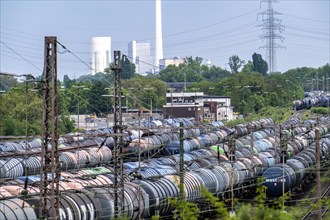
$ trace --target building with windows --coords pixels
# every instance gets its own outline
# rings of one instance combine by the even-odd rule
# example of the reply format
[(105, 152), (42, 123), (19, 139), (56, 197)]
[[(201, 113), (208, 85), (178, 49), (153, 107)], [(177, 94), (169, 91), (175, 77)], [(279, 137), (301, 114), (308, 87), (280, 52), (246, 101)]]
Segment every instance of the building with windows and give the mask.
[(128, 57), (131, 62), (135, 64), (136, 68), (136, 72), (140, 74), (145, 74), (153, 71), (154, 67), (153, 62), (154, 64), (154, 60), (151, 54), (150, 43), (148, 42), (141, 42), (133, 41), (128, 44)]
[(206, 95), (202, 92), (184, 92), (176, 93), (172, 92), (170, 93), (166, 93), (166, 105), (163, 106), (164, 110), (163, 113), (165, 118), (188, 117), (195, 118), (196, 121), (228, 121), (234, 119), (233, 108), (231, 105), (231, 98), (224, 96), (212, 96)]
[(111, 62), (111, 37), (93, 37), (91, 40), (91, 67), (92, 69), (90, 70), (93, 75), (99, 72), (104, 72), (104, 69), (109, 67), (109, 66)]

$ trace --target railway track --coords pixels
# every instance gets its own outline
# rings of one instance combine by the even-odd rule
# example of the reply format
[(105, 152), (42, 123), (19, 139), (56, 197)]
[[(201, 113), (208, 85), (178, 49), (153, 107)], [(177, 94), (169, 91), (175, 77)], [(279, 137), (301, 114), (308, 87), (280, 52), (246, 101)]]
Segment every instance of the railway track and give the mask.
[(305, 110), (298, 110), (294, 111), (295, 112), (291, 115), (290, 119), (295, 118), (302, 118), (304, 116)]
[[(317, 219), (317, 215), (318, 213), (317, 206), (316, 208), (315, 206), (308, 210), (308, 212), (300, 219), (303, 220), (310, 220)], [(323, 218), (329, 210), (329, 209), (326, 204), (322, 204), (321, 209), (321, 214), (322, 220)], [(330, 186), (328, 186), (322, 194), (320, 199), (322, 199), (328, 196), (329, 196), (330, 188)]]

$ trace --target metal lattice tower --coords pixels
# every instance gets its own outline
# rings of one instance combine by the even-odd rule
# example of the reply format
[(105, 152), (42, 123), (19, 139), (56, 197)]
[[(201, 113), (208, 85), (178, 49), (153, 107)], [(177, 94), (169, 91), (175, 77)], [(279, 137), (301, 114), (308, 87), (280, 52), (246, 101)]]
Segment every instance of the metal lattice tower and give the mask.
[(259, 48), (265, 48), (266, 50), (266, 60), (268, 64), (268, 69), (269, 73), (272, 73), (276, 71), (276, 49), (281, 48), (285, 48), (285, 47), (281, 45), (276, 43), (276, 40), (281, 40), (282, 43), (284, 41), (284, 37), (276, 33), (282, 33), (285, 27), (282, 24), (282, 20), (274, 16), (279, 15), (281, 15), (281, 13), (274, 11), (272, 7), (272, 3), (274, 2), (278, 2), (278, 0), (261, 0), (261, 3), (264, 2), (268, 3), (267, 10), (260, 13), (258, 13), (258, 18), (260, 14), (261, 16), (261, 21), (264, 23), (258, 26), (262, 27), (263, 34), (259, 36), (264, 42), (264, 39), (267, 43)]
[(42, 149), (41, 154), (40, 185), (40, 208), (39, 219), (59, 219), (59, 189), (60, 171), (58, 153), (58, 143), (57, 120), (58, 112), (57, 99), (58, 101), (57, 92), (57, 41), (56, 37), (45, 37), (45, 46), (43, 82), (43, 104), (42, 127)]
[(114, 124), (113, 128), (114, 132), (114, 149), (113, 153), (114, 169), (114, 201), (115, 217), (118, 219), (124, 210), (124, 184), (123, 169), (122, 146), (122, 135), (123, 131), (122, 118), (121, 83), (121, 55), (120, 51), (114, 51), (114, 67), (112, 68), (114, 75)]

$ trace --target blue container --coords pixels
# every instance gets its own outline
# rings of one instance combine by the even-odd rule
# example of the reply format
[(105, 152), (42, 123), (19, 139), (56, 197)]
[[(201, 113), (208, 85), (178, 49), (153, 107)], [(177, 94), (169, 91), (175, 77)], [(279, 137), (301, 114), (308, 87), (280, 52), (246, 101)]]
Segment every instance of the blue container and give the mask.
[(179, 154), (180, 152), (180, 142), (178, 141), (174, 141), (172, 142), (166, 146), (165, 150), (165, 154), (168, 155)]
[[(283, 182), (283, 171), (282, 167), (272, 167), (268, 169), (263, 173), (262, 177), (265, 178), (265, 183), (264, 183), (267, 188), (266, 191), (267, 196), (272, 197), (277, 197), (282, 196)], [(293, 176), (294, 172), (291, 168), (286, 165), (284, 167), (284, 192), (287, 192), (293, 185), (295, 177)]]

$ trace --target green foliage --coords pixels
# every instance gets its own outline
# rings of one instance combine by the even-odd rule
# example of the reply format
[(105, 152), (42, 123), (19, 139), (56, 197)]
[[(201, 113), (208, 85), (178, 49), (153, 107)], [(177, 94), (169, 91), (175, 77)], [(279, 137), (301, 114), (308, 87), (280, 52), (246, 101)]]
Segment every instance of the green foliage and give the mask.
[(72, 120), (69, 116), (65, 115), (61, 115), (60, 117), (59, 115), (58, 125), (58, 129), (60, 134), (67, 134), (73, 132), (75, 128), (74, 120)]
[(121, 60), (121, 68), (122, 70), (121, 75), (122, 79), (129, 79), (133, 77), (135, 73), (136, 68), (135, 65), (136, 64), (131, 63), (127, 57), (128, 56), (123, 56), (123, 58)]
[(72, 87), (72, 86), (75, 82), (75, 80), (71, 80), (68, 75), (64, 75), (63, 80), (63, 84), (64, 88), (68, 88)]
[(106, 89), (105, 91), (105, 86), (100, 82), (96, 82), (98, 83), (93, 84), (87, 94), (88, 104), (88, 112), (93, 113), (97, 113), (95, 114), (99, 116), (103, 113), (107, 113), (108, 109), (108, 105), (105, 104), (107, 100), (105, 100), (110, 98), (101, 96), (107, 93)]
[(201, 194), (205, 199), (208, 203), (210, 203), (213, 207), (215, 209), (217, 218), (224, 219), (228, 219), (229, 217), (229, 213), (223, 201), (219, 201), (219, 199), (217, 198), (211, 193), (204, 188), (202, 188), (201, 193)]
[(229, 63), (228, 63), (230, 67), (232, 73), (238, 73), (238, 72), (240, 68), (240, 67), (244, 65), (245, 61), (240, 59), (237, 55), (234, 55), (229, 58)]
[(254, 71), (253, 68), (253, 63), (250, 61), (248, 61), (243, 67), (242, 71), (240, 72), (246, 73), (250, 73)]
[(230, 72), (226, 70), (220, 68), (213, 65), (214, 66), (209, 67), (205, 65), (203, 65), (201, 71), (201, 73), (205, 80), (212, 81), (212, 82), (224, 79), (225, 78), (230, 76)]
[[(285, 201), (288, 197), (286, 196), (282, 198), (280, 198), (280, 202), (276, 204), (277, 206), (272, 207), (266, 204), (266, 195), (265, 190), (266, 192), (266, 188), (263, 184), (264, 180), (265, 179), (259, 178), (257, 183), (256, 194), (257, 194), (253, 201), (257, 202), (255, 206), (246, 205), (247, 207), (240, 210), (238, 216), (242, 216), (241, 217), (245, 216), (244, 219), (246, 219), (251, 213), (254, 215), (253, 219), (260, 220), (268, 219), (271, 220), (288, 220), (292, 219), (292, 215), (285, 212), (283, 212), (283, 209), (282, 204), (284, 199)], [(247, 211), (249, 212), (247, 213), (243, 213)], [(246, 206), (244, 204), (243, 207)]]
[(330, 113), (327, 107), (313, 107), (310, 109), (312, 113), (319, 114), (323, 114), (325, 115)]
[(122, 216), (117, 216), (119, 217), (113, 219), (117, 220), (129, 220), (130, 218), (124, 215), (120, 215)]
[(0, 75), (0, 91), (6, 91), (11, 90), (9, 89), (17, 85), (18, 84), (17, 79), (11, 76), (8, 76)]
[(158, 76), (159, 79), (166, 82), (184, 82), (184, 70), (177, 66), (173, 65), (168, 65), (166, 69), (160, 71), (159, 75)]
[(17, 87), (14, 87), (7, 92), (1, 95), (0, 96), (1, 107), (0, 112), (0, 131), (2, 135), (31, 135), (40, 134), (41, 130), (42, 101), (39, 96), (31, 92), (25, 93), (25, 85), (21, 84)]
[(196, 205), (196, 204), (183, 200), (179, 200), (175, 198), (169, 198), (169, 203), (173, 206), (175, 210), (174, 219), (178, 219), (176, 218), (178, 217), (183, 220), (197, 220), (199, 216), (200, 215), (199, 210)]
[(266, 61), (261, 58), (263, 57), (259, 54), (255, 53), (252, 56), (253, 62), (253, 66), (252, 70), (260, 73), (264, 75), (266, 75), (268, 70), (268, 65)]
[(141, 107), (150, 108), (151, 101), (152, 99), (152, 104), (153, 108), (161, 108), (165, 103), (165, 99), (167, 87), (165, 82), (158, 79), (140, 76), (136, 76), (130, 79), (122, 81), (122, 89), (123, 95), (128, 95), (128, 103), (129, 107), (134, 108), (139, 108)]
[(220, 80), (229, 76), (230, 72), (226, 70), (221, 69), (220, 67), (212, 66), (202, 65), (202, 58), (198, 57), (194, 58), (190, 57), (185, 57), (185, 63), (178, 65), (180, 66), (171, 65), (167, 66), (166, 69), (160, 71), (157, 78), (166, 82), (200, 82), (204, 80), (211, 81)]

